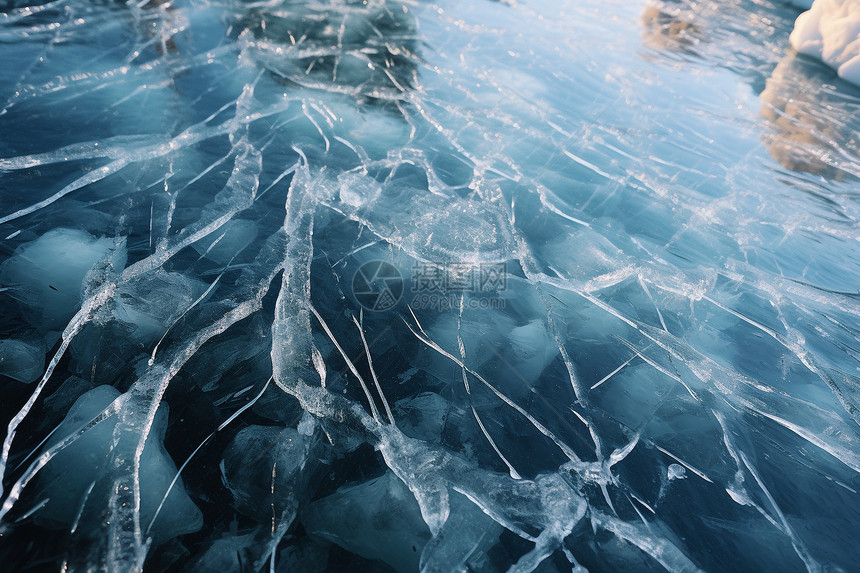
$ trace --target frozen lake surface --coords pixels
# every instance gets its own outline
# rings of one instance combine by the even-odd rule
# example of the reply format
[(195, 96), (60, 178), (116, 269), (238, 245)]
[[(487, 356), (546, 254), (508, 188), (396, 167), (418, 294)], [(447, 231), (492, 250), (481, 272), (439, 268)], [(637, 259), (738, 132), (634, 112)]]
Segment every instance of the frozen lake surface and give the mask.
[(829, 66), (793, 51), (788, 40), (801, 9), (780, 0), (279, 1), (155, 0), (141, 2), (0, 0), (0, 415), (5, 428), (0, 459), (0, 557), (7, 571), (428, 571), (851, 571), (860, 556), (860, 91)]

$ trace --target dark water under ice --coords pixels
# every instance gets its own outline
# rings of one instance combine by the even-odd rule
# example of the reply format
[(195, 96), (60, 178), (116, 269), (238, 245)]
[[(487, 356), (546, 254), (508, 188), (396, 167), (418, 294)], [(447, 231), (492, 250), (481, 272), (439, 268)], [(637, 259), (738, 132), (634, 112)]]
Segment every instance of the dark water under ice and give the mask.
[(860, 559), (860, 139), (860, 91), (820, 63), (794, 54), (787, 41), (797, 10), (776, 0), (658, 1), (206, 1), (0, 1), (0, 413), (5, 430), (0, 462), (0, 558), (6, 571), (560, 571), (851, 571)]

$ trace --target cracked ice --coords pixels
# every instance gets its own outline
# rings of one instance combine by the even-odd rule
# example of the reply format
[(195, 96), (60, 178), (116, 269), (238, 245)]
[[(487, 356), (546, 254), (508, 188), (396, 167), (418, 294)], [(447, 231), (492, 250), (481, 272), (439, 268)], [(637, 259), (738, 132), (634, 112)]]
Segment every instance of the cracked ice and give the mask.
[(4, 433), (0, 457), (0, 555), (9, 570), (118, 571), (600, 571), (849, 570), (856, 565), (860, 520), (860, 198), (859, 88), (849, 83), (849, 51), (831, 47), (852, 25), (835, 0), (817, 0), (791, 40), (815, 56), (815, 34), (829, 34), (824, 64), (793, 51), (789, 38), (804, 1), (425, 2), (416, 0), (149, 0), (130, 2), (10, 1), (0, 4), (0, 376)]

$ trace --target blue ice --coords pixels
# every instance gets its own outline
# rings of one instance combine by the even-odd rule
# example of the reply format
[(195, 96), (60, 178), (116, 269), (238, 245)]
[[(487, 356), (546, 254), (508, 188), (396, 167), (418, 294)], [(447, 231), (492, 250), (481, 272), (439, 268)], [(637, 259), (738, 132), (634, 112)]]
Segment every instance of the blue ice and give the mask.
[(820, 34), (854, 29), (839, 0), (806, 0), (454, 1), (374, 0), (161, 0), (94, 2), (8, 0), (0, 3), (0, 411), (0, 558), (9, 571), (398, 571), (849, 571), (857, 568), (860, 521), (860, 88), (852, 83), (849, 36), (838, 54), (815, 43)]

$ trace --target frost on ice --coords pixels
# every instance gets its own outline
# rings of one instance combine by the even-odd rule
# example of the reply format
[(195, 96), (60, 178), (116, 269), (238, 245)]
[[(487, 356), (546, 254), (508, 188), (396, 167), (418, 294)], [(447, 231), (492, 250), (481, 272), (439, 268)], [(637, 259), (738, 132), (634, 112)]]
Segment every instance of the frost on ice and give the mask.
[(0, 376), (4, 430), (0, 455), (0, 558), (8, 570), (123, 571), (595, 571), (852, 570), (860, 531), (860, 302), (858, 91), (850, 75), (852, 34), (851, 2), (800, 2), (757, 0), (605, 2), (190, 1), (129, 3), (14, 2), (0, 10)]

